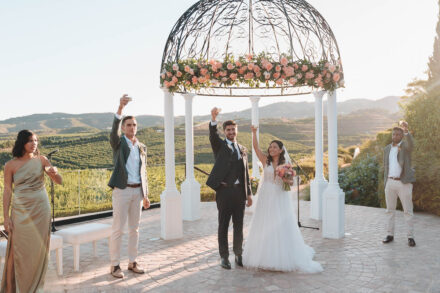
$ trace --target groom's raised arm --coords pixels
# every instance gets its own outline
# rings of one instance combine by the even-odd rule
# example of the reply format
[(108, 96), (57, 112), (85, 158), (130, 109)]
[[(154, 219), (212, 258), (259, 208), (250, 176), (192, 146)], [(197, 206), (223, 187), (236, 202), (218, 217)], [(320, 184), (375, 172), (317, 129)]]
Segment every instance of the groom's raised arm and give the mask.
[(121, 97), (119, 106), (114, 118), (110, 135), (110, 143), (113, 150), (116, 150), (119, 146), (121, 134), (119, 129), (122, 118), (122, 111), (123, 109), (127, 104), (130, 100), (130, 99), (127, 94), (126, 94)]
[(216, 156), (221, 147), (223, 140), (220, 138), (217, 127), (217, 123), (216, 118), (219, 112), (217, 108), (216, 107), (211, 110), (211, 120), (209, 124), (209, 138), (214, 155)]

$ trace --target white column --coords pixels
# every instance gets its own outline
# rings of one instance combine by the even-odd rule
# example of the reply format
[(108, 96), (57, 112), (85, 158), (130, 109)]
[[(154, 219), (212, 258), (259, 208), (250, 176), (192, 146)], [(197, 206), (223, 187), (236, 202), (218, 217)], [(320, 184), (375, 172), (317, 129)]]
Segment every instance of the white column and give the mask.
[(193, 121), (192, 104), (195, 94), (188, 93), (183, 95), (185, 99), (185, 129), (186, 151), (186, 180), (181, 184), (181, 189), (183, 204), (183, 220), (192, 221), (196, 220), (200, 218), (200, 184), (196, 180), (194, 174), (194, 146)]
[(315, 98), (315, 178), (311, 182), (310, 187), (311, 203), (310, 207), (311, 207), (310, 217), (313, 219), (320, 220), (322, 219), (322, 196), (324, 191), (327, 187), (328, 183), (325, 179), (323, 172), (323, 96), (326, 91), (319, 91), (313, 93)]
[[(250, 98), (252, 105), (252, 125), (257, 126), (259, 126), (259, 108), (258, 104), (261, 97), (255, 96), (250, 97)], [(254, 149), (252, 148), (252, 176), (259, 179), (260, 177), (260, 172), (258, 163), (258, 159)], [(259, 128), (257, 131), (257, 139), (259, 142)], [(252, 141), (251, 144), (252, 146)]]
[(161, 208), (161, 236), (164, 240), (181, 238), (183, 235), (182, 210), (181, 204), (182, 205), (180, 193), (178, 191), (175, 182), (175, 159), (174, 126), (174, 117), (173, 94), (166, 89), (164, 89), (164, 111), (165, 157), (166, 186), (160, 197)]
[(329, 183), (323, 194), (322, 234), (324, 238), (340, 239), (344, 237), (344, 233), (345, 217), (344, 213), (345, 203), (345, 193), (340, 189), (338, 181), (338, 155), (337, 150), (338, 146), (337, 137), (337, 113), (336, 90), (328, 93), (328, 146), (329, 168)]

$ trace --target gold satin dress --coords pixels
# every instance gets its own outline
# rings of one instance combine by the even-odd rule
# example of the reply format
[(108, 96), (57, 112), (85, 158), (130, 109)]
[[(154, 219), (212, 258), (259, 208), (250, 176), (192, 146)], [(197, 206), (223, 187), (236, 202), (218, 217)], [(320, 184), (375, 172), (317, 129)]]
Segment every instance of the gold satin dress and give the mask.
[(44, 169), (39, 156), (31, 159), (18, 169), (13, 176), (14, 192), (11, 209), (11, 219), (13, 223), (13, 230), (9, 238), (7, 248), (6, 259), (0, 291), (0, 293), (5, 292), (6, 286), (7, 272), (9, 253), (12, 248), (13, 250), (14, 271), (10, 272), (14, 275), (16, 293), (43, 292), (44, 286), (44, 281), (48, 264), (48, 256), (50, 240), (50, 212), (51, 210), (48, 197), (44, 183)]

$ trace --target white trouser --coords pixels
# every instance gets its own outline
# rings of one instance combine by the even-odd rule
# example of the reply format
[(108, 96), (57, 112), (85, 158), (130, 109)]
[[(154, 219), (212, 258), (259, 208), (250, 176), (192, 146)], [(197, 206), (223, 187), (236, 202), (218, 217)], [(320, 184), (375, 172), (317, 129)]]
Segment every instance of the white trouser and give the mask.
[(119, 265), (120, 261), (120, 254), (123, 229), (128, 218), (128, 255), (130, 263), (135, 261), (138, 253), (139, 225), (141, 213), (142, 193), (141, 187), (135, 188), (126, 187), (128, 188), (122, 189), (114, 188), (112, 195), (113, 215), (112, 233), (111, 237), (110, 250), (111, 265), (114, 266)]
[(404, 211), (404, 217), (407, 224), (407, 238), (414, 238), (413, 217), (413, 210), (412, 193), (413, 185), (410, 183), (404, 184), (399, 180), (395, 180), (388, 178), (385, 189), (385, 196), (387, 209), (388, 219), (388, 223), (387, 232), (389, 236), (394, 236), (395, 217), (395, 211), (397, 202), (397, 198), (399, 197)]

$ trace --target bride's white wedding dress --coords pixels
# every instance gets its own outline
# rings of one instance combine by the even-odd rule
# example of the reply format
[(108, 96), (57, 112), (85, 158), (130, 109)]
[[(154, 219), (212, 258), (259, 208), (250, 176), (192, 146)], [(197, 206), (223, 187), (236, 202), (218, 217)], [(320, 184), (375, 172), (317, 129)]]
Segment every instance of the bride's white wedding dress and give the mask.
[(292, 200), (292, 192), (282, 190), (282, 179), (275, 175), (273, 165), (265, 166), (257, 194), (258, 199), (257, 203), (243, 251), (243, 262), (245, 267), (279, 271), (294, 271), (296, 270), (308, 273), (314, 273), (323, 271), (322, 266), (317, 262), (312, 260), (315, 252), (311, 247), (305, 244), (301, 233), (298, 226)]

